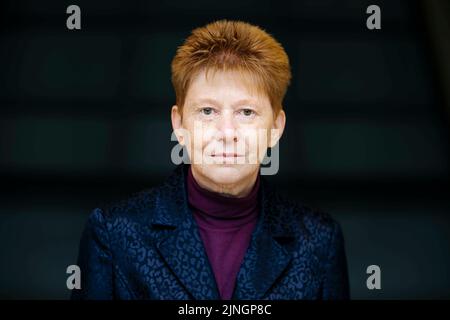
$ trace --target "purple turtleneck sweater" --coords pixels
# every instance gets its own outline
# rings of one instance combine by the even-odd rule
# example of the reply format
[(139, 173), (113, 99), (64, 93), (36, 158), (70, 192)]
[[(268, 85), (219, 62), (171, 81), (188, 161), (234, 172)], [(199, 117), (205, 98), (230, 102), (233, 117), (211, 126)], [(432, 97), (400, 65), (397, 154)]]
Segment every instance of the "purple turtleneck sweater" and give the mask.
[(238, 272), (250, 242), (252, 232), (256, 224), (259, 211), (258, 196), (260, 179), (259, 174), (251, 191), (247, 196), (240, 198), (227, 197), (200, 187), (194, 178), (191, 171), (191, 167), (189, 166), (187, 181), (187, 185), (188, 201), (193, 213), (193, 215), (199, 227), (200, 234), (213, 271), (221, 299), (227, 300), (231, 299), (233, 293)]

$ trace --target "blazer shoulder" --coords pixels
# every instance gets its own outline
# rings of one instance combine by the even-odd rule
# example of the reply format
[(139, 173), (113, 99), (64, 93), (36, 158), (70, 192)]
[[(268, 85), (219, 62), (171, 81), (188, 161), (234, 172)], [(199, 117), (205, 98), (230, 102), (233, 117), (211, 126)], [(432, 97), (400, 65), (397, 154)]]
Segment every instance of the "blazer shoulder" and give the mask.
[(179, 166), (161, 182), (153, 186), (131, 194), (127, 197), (119, 200), (108, 202), (103, 202), (98, 208), (94, 209), (100, 212), (105, 220), (113, 224), (113, 226), (122, 225), (123, 223), (140, 224), (147, 224), (152, 221), (155, 216), (163, 216), (172, 209), (173, 202), (182, 199), (183, 185), (182, 187), (183, 175), (183, 167)]
[(127, 197), (118, 200), (102, 203), (92, 211), (92, 215), (101, 215), (106, 222), (112, 222), (129, 221), (127, 220), (139, 221), (150, 218), (157, 204), (161, 190), (160, 186), (155, 186), (132, 193)]
[(310, 207), (306, 206), (301, 206), (301, 210), (303, 213), (303, 220), (305, 225), (311, 233), (317, 236), (331, 236), (335, 231), (335, 229), (339, 227), (339, 223), (330, 213), (326, 212), (319, 208)]
[(295, 225), (297, 230), (300, 230), (309, 238), (315, 239), (319, 241), (325, 241), (332, 237), (336, 230), (340, 231), (340, 224), (330, 213), (326, 212), (319, 208), (306, 205), (290, 197), (283, 195), (278, 192), (276, 192), (277, 203), (282, 207), (277, 211), (286, 213), (284, 216), (283, 220), (289, 221)]

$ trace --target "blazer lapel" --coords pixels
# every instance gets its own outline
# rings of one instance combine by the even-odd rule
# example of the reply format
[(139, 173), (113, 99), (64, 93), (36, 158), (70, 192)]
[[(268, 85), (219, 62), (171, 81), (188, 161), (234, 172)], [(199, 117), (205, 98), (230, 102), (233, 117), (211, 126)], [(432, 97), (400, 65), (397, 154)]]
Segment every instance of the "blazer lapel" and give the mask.
[(169, 236), (157, 244), (157, 248), (169, 266), (193, 297), (198, 300), (219, 299), (218, 289), (217, 289), (214, 276), (201, 239), (194, 223), (186, 219), (181, 226), (177, 227)]
[(260, 195), (261, 207), (259, 219), (251, 238), (250, 244), (240, 268), (237, 278), (232, 300), (261, 300), (288, 266), (292, 258), (292, 248), (291, 244), (294, 236), (289, 226), (292, 221), (282, 221), (277, 219), (284, 215), (287, 216), (285, 212), (274, 212), (275, 207), (279, 210), (283, 207), (276, 206), (275, 200), (265, 178), (261, 177), (262, 182)]
[(169, 177), (162, 189), (160, 197), (159, 207), (151, 224), (173, 227), (169, 230), (166, 230), (165, 236), (159, 239), (156, 244), (158, 250), (169, 267), (174, 273), (186, 289), (194, 298), (199, 300), (220, 299), (214, 275), (210, 264), (196, 223), (188, 206), (186, 194), (185, 181), (185, 168), (181, 165), (175, 170), (175, 174)]

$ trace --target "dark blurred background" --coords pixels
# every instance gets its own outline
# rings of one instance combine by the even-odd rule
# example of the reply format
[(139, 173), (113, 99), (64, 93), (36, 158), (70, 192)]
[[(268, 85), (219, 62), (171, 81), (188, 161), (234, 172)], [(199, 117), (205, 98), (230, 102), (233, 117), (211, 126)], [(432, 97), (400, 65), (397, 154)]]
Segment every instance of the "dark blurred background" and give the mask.
[[(450, 185), (449, 181), (450, 59), (450, 1), (352, 1), (319, 0), (297, 1), (266, 0), (188, 1), (33, 1), (1, 1), (0, 13), (0, 299), (67, 299), (70, 293), (66, 288), (66, 266), (76, 263), (79, 239), (88, 214), (96, 207), (160, 183), (175, 167), (170, 160), (171, 140), (170, 109), (175, 100), (170, 80), (170, 62), (177, 48), (194, 28), (222, 18), (243, 20), (263, 27), (283, 44), (292, 61), (293, 81), (285, 101), (287, 127), (280, 144), (281, 162), (279, 174), (268, 178), (287, 194), (305, 204), (329, 212), (341, 223), (345, 236), (351, 284), (352, 299), (411, 299), (450, 298)], [(366, 267), (372, 264), (380, 265), (382, 290), (371, 291), (366, 288)], [(66, 27), (66, 7), (76, 3), (81, 9), (81, 30), (69, 31)], [(368, 30), (366, 9), (372, 3), (381, 7), (381, 30)]]

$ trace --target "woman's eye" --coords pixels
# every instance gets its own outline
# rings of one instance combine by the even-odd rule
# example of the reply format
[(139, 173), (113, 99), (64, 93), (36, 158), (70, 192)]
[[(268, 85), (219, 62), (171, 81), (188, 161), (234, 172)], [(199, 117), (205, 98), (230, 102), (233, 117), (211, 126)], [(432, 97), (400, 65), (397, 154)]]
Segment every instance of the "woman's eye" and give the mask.
[(249, 116), (253, 115), (254, 111), (251, 109), (243, 109), (242, 112), (245, 116)]
[(208, 107), (204, 108), (202, 108), (201, 111), (203, 114), (208, 115), (212, 114), (213, 110), (212, 108)]

